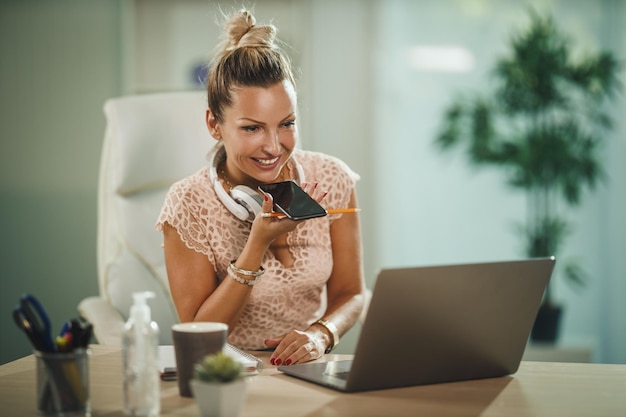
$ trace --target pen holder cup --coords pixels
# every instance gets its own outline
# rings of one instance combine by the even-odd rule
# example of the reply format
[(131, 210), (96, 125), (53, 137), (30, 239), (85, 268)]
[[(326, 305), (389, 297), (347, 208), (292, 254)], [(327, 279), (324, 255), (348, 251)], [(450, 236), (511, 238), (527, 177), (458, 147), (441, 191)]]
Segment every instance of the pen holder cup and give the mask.
[(89, 365), (88, 361), (90, 354), (89, 349), (77, 349), (72, 352), (67, 353), (35, 351), (37, 375), (37, 408), (41, 414), (61, 416), (70, 415), (90, 415), (89, 378)]

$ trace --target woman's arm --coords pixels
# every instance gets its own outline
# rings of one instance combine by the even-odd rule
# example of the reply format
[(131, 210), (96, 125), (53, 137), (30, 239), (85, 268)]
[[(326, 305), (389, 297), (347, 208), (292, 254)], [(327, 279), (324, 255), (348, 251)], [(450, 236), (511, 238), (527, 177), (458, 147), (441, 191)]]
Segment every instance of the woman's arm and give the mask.
[[(345, 214), (340, 218), (334, 221), (331, 227), (331, 237), (333, 256), (333, 269), (327, 285), (328, 306), (323, 318), (336, 326), (340, 335), (348, 331), (358, 320), (364, 305), (364, 295), (365, 287), (363, 273), (361, 232), (358, 214)], [(304, 331), (292, 331), (281, 340), (268, 341), (269, 348), (276, 344), (276, 349), (270, 361), (278, 365), (282, 363), (289, 364), (308, 361), (319, 358), (325, 351), (332, 341), (332, 336), (326, 328), (319, 324), (314, 324)], [(357, 200), (356, 191), (352, 191), (349, 207), (357, 207)]]
[[(242, 313), (252, 290), (253, 286), (240, 283), (228, 276), (219, 286), (214, 267), (205, 255), (187, 247), (180, 237), (177, 230), (166, 222), (163, 226), (165, 260), (168, 279), (173, 301), (181, 322), (196, 321), (213, 321), (227, 323), (230, 329), (234, 328)], [(234, 265), (241, 269), (253, 271), (259, 270), (268, 247), (277, 236), (294, 229), (299, 222), (284, 219), (279, 221), (259, 216), (254, 221), (249, 238)], [(271, 196), (267, 196), (263, 203), (263, 212), (269, 212), (273, 204)], [(241, 276), (243, 280), (251, 277)]]
[[(231, 329), (239, 318), (251, 291), (252, 286), (241, 284), (231, 279), (227, 279), (219, 286), (214, 268), (206, 256), (187, 247), (181, 239), (176, 229), (166, 223), (163, 226), (165, 260), (169, 284), (174, 304), (181, 322), (198, 321), (213, 321), (227, 323)], [(225, 294), (228, 294), (230, 302), (224, 302)]]
[[(331, 230), (331, 237), (333, 249), (333, 269), (327, 284), (328, 306), (323, 318), (336, 326), (340, 335), (348, 331), (357, 321), (364, 305), (364, 295), (365, 287), (363, 273), (362, 246), (359, 214), (345, 214), (333, 223)], [(357, 207), (356, 194), (354, 190), (348, 207)]]

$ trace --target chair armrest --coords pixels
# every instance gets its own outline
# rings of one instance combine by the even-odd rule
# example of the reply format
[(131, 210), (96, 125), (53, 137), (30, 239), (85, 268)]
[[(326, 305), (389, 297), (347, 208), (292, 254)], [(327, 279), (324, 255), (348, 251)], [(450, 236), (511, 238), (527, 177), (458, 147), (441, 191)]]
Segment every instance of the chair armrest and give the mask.
[(78, 311), (81, 317), (89, 321), (93, 325), (95, 337), (99, 344), (108, 345), (121, 346), (123, 325), (124, 325), (124, 318), (118, 310), (101, 297), (94, 296), (83, 299), (78, 306)]

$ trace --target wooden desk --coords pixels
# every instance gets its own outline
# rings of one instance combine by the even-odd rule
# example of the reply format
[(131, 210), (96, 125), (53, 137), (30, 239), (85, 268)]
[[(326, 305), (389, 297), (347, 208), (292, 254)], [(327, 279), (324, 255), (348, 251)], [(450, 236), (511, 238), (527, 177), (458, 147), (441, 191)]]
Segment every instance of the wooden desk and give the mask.
[[(266, 363), (263, 373), (251, 379), (242, 417), (257, 416), (270, 417), (325, 416), (444, 416), (448, 417), (461, 416), (547, 416), (626, 417), (626, 365), (613, 365), (523, 362), (518, 372), (510, 377), (348, 394), (344, 394), (310, 384), (284, 375), (266, 362), (270, 354), (260, 354)], [(90, 366), (92, 416), (124, 416), (122, 409), (121, 349), (93, 345)], [(15, 416), (36, 416), (35, 393), (35, 360), (31, 356), (0, 366), (0, 415)], [(162, 382), (162, 416), (200, 416), (194, 400), (180, 397), (176, 382)]]
[(565, 362), (588, 363), (592, 361), (593, 350), (590, 346), (580, 345), (576, 346), (546, 344), (535, 343), (527, 345), (522, 361), (529, 361), (552, 362)]

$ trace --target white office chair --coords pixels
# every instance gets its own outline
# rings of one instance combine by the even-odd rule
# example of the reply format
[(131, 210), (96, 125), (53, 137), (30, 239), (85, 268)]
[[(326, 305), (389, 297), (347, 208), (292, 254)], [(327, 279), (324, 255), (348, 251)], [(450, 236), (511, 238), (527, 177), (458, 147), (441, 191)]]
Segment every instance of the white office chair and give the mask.
[(107, 122), (100, 164), (98, 203), (97, 258), (98, 270), (99, 296), (86, 298), (80, 302), (78, 309), (81, 316), (93, 323), (95, 337), (100, 344), (120, 346), (121, 342), (121, 331), (132, 303), (132, 292), (152, 290), (157, 297), (149, 301), (153, 318), (160, 326), (160, 344), (171, 344), (171, 325), (178, 321), (169, 291), (162, 248), (162, 234), (155, 230), (154, 226), (167, 191), (172, 183), (196, 171), (206, 164), (206, 155), (214, 141), (210, 136), (204, 122), (206, 100), (203, 92), (181, 92), (130, 96), (108, 100), (103, 107)]

